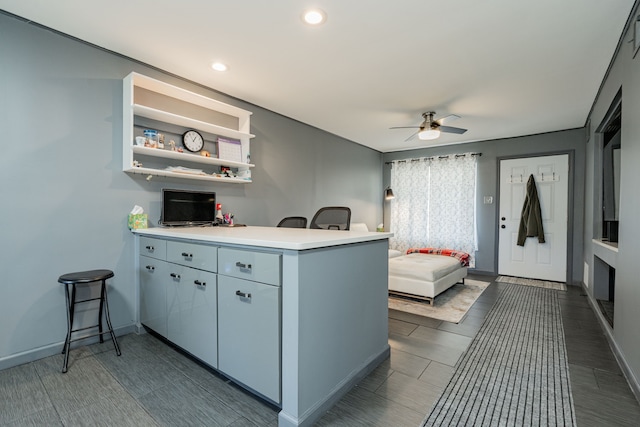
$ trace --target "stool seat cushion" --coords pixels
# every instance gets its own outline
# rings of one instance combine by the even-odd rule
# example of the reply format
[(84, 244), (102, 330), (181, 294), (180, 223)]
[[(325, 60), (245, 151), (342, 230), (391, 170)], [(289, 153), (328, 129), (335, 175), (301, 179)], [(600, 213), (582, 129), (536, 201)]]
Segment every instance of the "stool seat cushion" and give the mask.
[(99, 270), (94, 270), (79, 272), (65, 274), (59, 277), (58, 281), (59, 283), (68, 284), (89, 283), (97, 281), (105, 280), (114, 276), (113, 271), (104, 269), (97, 269)]

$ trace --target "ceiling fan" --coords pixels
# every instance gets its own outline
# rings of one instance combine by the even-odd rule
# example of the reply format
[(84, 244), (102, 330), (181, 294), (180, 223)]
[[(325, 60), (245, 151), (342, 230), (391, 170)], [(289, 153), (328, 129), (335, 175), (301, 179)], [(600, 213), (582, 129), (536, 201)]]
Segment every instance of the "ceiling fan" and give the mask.
[(422, 114), (424, 121), (418, 126), (391, 127), (390, 129), (418, 128), (418, 130), (408, 138), (404, 142), (411, 140), (417, 135), (420, 140), (430, 140), (437, 139), (440, 135), (441, 132), (458, 134), (466, 133), (467, 129), (448, 126), (444, 126), (443, 123), (460, 118), (460, 116), (454, 115), (449, 115), (439, 119), (435, 120), (434, 119), (435, 112), (431, 111), (432, 112), (426, 112)]

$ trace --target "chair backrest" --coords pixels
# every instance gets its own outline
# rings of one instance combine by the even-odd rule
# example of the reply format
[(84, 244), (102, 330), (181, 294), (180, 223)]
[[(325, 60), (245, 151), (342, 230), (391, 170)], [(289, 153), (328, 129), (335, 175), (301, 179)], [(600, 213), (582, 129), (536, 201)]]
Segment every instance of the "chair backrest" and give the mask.
[(310, 228), (315, 229), (346, 230), (350, 229), (351, 212), (349, 207), (323, 207), (317, 211), (310, 223)]
[(285, 217), (278, 223), (277, 227), (294, 228), (306, 228), (307, 224), (307, 218), (298, 216), (294, 216), (292, 217)]

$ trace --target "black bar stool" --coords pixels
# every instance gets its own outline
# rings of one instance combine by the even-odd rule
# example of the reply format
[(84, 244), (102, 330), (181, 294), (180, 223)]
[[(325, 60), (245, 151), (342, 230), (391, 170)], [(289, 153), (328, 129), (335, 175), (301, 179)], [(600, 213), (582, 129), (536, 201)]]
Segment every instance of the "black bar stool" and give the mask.
[[(67, 321), (68, 329), (62, 353), (65, 354), (62, 372), (66, 373), (68, 369), (68, 361), (71, 342), (96, 336), (99, 336), (100, 342), (103, 343), (103, 334), (110, 333), (117, 355), (120, 356), (121, 352), (114, 333), (110, 319), (108, 305), (106, 287), (106, 280), (114, 276), (114, 273), (110, 270), (90, 270), (92, 271), (77, 272), (65, 274), (59, 277), (58, 282), (65, 285), (65, 289), (67, 313)], [(96, 300), (100, 300), (98, 324), (73, 330), (74, 310), (76, 304), (89, 302)], [(87, 299), (76, 301), (76, 285), (93, 283), (95, 282), (101, 282), (101, 286), (100, 297)], [(77, 338), (71, 339), (72, 333), (98, 327), (98, 333)], [(108, 330), (104, 332), (102, 324), (103, 312), (107, 324)], [(71, 297), (68, 291), (71, 284)]]

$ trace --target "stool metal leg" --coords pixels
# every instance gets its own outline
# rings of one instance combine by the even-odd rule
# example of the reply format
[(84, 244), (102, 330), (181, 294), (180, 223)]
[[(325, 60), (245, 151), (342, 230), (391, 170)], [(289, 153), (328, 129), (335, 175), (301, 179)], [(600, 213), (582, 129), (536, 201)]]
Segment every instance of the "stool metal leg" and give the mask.
[(103, 317), (104, 303), (106, 296), (106, 289), (105, 280), (102, 280), (101, 285), (101, 291), (99, 306), (99, 317), (98, 322), (99, 340), (100, 344), (104, 342), (103, 335)]
[(68, 363), (70, 348), (71, 337), (73, 321), (75, 294), (76, 289), (75, 284), (70, 286), (72, 286), (72, 294), (70, 299), (69, 290), (69, 285), (65, 284), (65, 292), (67, 312), (67, 321), (68, 329), (67, 334), (63, 348), (64, 359), (62, 372), (66, 373), (68, 369)]
[[(104, 311), (107, 326), (109, 331), (118, 357), (121, 353), (110, 319), (107, 296), (105, 279), (102, 282), (102, 290), (101, 307), (104, 300), (105, 313)], [(102, 341), (102, 333), (100, 337)], [(102, 321), (102, 315), (101, 318)]]

